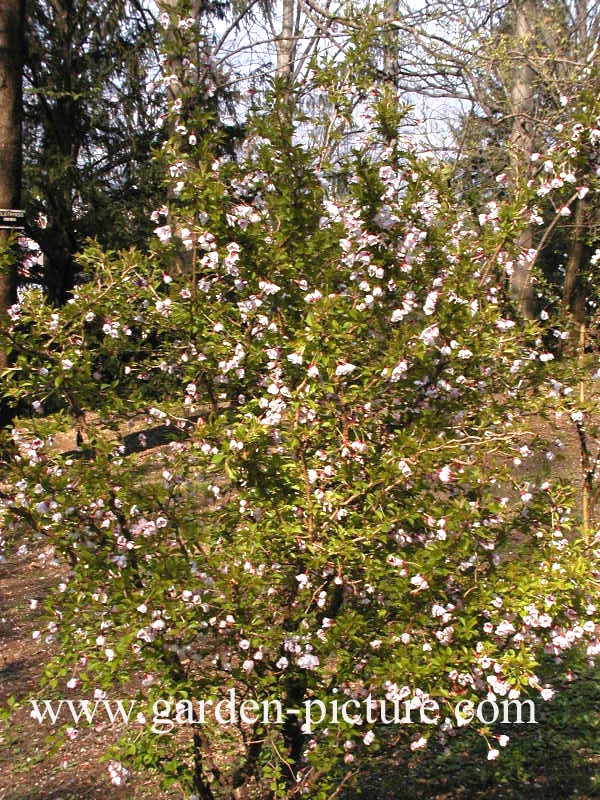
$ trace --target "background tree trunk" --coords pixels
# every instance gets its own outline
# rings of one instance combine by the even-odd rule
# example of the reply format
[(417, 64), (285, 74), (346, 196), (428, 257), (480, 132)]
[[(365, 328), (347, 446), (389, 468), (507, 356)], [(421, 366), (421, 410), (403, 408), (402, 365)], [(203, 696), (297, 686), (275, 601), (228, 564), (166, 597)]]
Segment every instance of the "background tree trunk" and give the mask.
[(276, 76), (284, 80), (289, 88), (292, 82), (296, 53), (296, 41), (294, 37), (294, 0), (283, 0), (281, 33), (276, 41), (277, 63)]
[(384, 20), (385, 28), (383, 38), (383, 62), (384, 80), (387, 85), (397, 92), (399, 79), (398, 60), (399, 46), (399, 29), (392, 24), (397, 20), (399, 13), (399, 7), (398, 0), (386, 0), (384, 8)]
[(584, 253), (585, 217), (585, 201), (581, 199), (576, 202), (574, 224), (570, 239), (568, 255), (565, 271), (565, 276), (563, 288), (563, 306), (564, 310), (573, 314), (575, 320), (581, 324), (585, 322), (585, 290), (580, 281), (580, 274)]
[[(23, 28), (24, 20), (24, 0), (0, 0), (0, 208), (19, 208), (21, 191), (21, 127), (22, 105), (22, 71), (24, 48)], [(4, 315), (6, 309), (16, 301), (16, 263), (0, 274), (0, 315)], [(10, 230), (0, 230), (0, 242), (7, 242)], [(0, 351), (0, 367), (6, 366), (6, 354)]]
[[(531, 118), (533, 109), (535, 76), (528, 55), (535, 42), (534, 26), (536, 22), (537, 6), (536, 0), (513, 0), (515, 49), (522, 55), (515, 69), (510, 100), (513, 122), (510, 144), (512, 178), (516, 186), (530, 168), (530, 160), (533, 149), (533, 122)], [(518, 310), (524, 317), (531, 318), (534, 314), (534, 288), (528, 258), (518, 259), (515, 264), (510, 284), (511, 295)], [(532, 249), (533, 241), (531, 227), (527, 227), (520, 236), (518, 244), (523, 252)]]

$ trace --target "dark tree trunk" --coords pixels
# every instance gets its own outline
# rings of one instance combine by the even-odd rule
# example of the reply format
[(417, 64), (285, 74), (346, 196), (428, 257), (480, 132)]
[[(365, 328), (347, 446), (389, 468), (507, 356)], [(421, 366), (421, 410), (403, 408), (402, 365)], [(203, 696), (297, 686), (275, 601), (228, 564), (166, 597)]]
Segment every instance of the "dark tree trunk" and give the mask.
[[(22, 77), (24, 42), (23, 34), (24, 16), (24, 0), (0, 0), (0, 208), (20, 208), (21, 192), (22, 135), (21, 130), (22, 106)], [(0, 326), (6, 323), (6, 310), (17, 301), (16, 260), (7, 265), (6, 269), (0, 271)], [(0, 394), (0, 427), (7, 425), (12, 418), (14, 412), (9, 403)], [(0, 348), (0, 371), (7, 366), (9, 354)], [(0, 230), (0, 244), (7, 243), (10, 230)]]
[(572, 313), (576, 321), (580, 323), (585, 323), (585, 295), (584, 288), (580, 282), (580, 274), (584, 251), (585, 215), (584, 199), (580, 199), (576, 203), (574, 225), (571, 236), (563, 289), (563, 307), (565, 311)]
[(72, 293), (77, 273), (77, 265), (73, 254), (77, 251), (77, 245), (68, 221), (68, 210), (65, 205), (62, 217), (65, 221), (63, 225), (53, 224), (42, 230), (35, 230), (35, 237), (44, 255), (44, 263), (42, 281), (45, 288), (47, 300), (55, 306), (61, 306), (65, 304)]
[[(23, 35), (24, 13), (24, 0), (0, 0), (0, 208), (19, 208), (21, 197), (21, 127), (22, 105), (22, 75), (24, 42)], [(0, 314), (4, 314), (7, 308), (16, 301), (16, 263), (12, 267), (0, 273)], [(0, 242), (6, 242), (10, 231), (0, 229)], [(0, 367), (6, 365), (6, 354), (0, 352)]]

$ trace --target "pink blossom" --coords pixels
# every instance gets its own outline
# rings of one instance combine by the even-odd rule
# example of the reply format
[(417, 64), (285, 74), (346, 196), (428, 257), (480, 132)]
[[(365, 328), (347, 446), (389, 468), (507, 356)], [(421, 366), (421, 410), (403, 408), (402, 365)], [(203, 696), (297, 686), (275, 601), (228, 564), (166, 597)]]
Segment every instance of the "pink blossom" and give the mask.
[(350, 363), (346, 362), (341, 362), (337, 367), (335, 373), (336, 377), (342, 377), (352, 373), (356, 368), (356, 366)]
[(432, 345), (439, 335), (439, 330), (438, 325), (434, 323), (433, 325), (427, 327), (423, 330), (419, 336), (419, 339), (427, 345)]
[(452, 471), (449, 466), (446, 465), (439, 470), (438, 475), (440, 482), (445, 483), (449, 483), (452, 479)]

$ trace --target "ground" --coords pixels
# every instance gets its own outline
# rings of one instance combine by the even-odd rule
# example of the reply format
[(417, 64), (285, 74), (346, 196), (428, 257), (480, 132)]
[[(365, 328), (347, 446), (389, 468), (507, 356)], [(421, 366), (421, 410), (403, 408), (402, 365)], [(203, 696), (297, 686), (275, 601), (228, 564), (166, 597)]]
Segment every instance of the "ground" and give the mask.
[(30, 717), (30, 708), (25, 698), (37, 691), (45, 665), (56, 652), (56, 646), (46, 643), (43, 638), (33, 639), (32, 635), (38, 626), (39, 610), (30, 608), (31, 599), (42, 600), (49, 587), (60, 580), (61, 568), (40, 558), (42, 551), (16, 554), (0, 567), (0, 708), (11, 695), (24, 702), (11, 715), (8, 724), (0, 724), (0, 800), (139, 800), (165, 800), (182, 797), (178, 792), (161, 792), (152, 776), (134, 775), (126, 787), (118, 787), (111, 784), (106, 763), (101, 760), (108, 746), (116, 741), (123, 728), (106, 724), (101, 730), (82, 725), (77, 739), (64, 741), (57, 745), (53, 727), (45, 722), (41, 724)]

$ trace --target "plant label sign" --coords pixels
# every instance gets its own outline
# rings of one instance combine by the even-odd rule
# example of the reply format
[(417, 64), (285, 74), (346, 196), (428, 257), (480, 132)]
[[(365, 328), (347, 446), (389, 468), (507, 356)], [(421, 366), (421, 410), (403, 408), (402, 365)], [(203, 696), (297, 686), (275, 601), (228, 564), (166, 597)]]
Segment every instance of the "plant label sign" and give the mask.
[(24, 223), (25, 211), (18, 209), (0, 209), (0, 229), (24, 229)]

